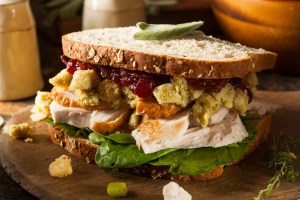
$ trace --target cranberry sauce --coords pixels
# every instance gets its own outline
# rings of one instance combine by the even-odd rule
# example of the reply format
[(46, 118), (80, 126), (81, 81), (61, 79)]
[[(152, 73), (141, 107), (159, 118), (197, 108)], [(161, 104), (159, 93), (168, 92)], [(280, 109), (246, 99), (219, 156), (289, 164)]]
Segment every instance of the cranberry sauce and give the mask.
[(105, 79), (111, 80), (117, 84), (120, 85), (129, 87), (130, 90), (140, 98), (145, 98), (149, 96), (154, 88), (162, 84), (170, 82), (170, 77), (165, 75), (153, 74), (148, 73), (140, 71), (128, 70), (120, 68), (116, 68), (108, 66), (88, 64), (89, 63), (84, 63), (80, 61), (69, 59), (68, 61), (66, 57), (62, 56), (61, 58), (63, 63), (66, 64), (67, 70), (70, 74), (74, 74), (75, 70), (82, 70), (91, 69), (95, 71), (103, 81)]
[(188, 84), (193, 88), (199, 90), (204, 90), (204, 89), (208, 91), (219, 93), (223, 87), (228, 83), (228, 79), (187, 79)]
[(246, 92), (249, 98), (249, 104), (252, 100), (253, 96), (252, 92), (247, 86), (243, 79), (239, 78), (232, 78), (228, 79), (187, 79), (188, 83), (191, 87), (195, 89), (199, 89), (213, 92), (217, 93), (220, 92), (223, 87), (228, 83), (229, 83), (234, 87), (240, 89), (245, 92)]
[[(77, 60), (69, 59), (65, 56), (61, 56), (61, 60), (66, 66), (67, 70), (70, 74), (74, 74), (75, 70), (84, 70), (91, 69), (95, 71), (103, 81), (105, 79), (111, 80), (117, 84), (129, 87), (130, 90), (140, 98), (145, 98), (149, 96), (154, 88), (162, 84), (170, 82), (170, 76), (157, 74), (153, 74), (140, 71), (128, 70), (120, 68), (116, 68), (108, 66), (89, 64)], [(246, 92), (249, 98), (249, 102), (251, 102), (253, 95), (251, 91), (247, 86), (244, 81), (240, 78), (232, 78), (230, 79), (187, 79), (188, 84), (195, 89), (204, 89), (211, 92), (220, 92), (223, 87), (228, 83), (232, 84), (236, 88), (238, 88)]]

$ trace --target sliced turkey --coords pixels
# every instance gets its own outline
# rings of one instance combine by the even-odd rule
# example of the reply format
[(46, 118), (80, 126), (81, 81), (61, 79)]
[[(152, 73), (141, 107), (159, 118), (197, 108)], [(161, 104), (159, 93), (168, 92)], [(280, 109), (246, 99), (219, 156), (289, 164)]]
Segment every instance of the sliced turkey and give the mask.
[[(163, 149), (170, 148), (178, 148), (185, 149), (189, 148), (212, 147), (216, 147), (225, 146), (229, 144), (236, 143), (241, 141), (249, 135), (239, 117), (239, 115), (232, 111), (226, 112), (222, 109), (214, 115), (221, 115), (219, 116), (214, 116), (215, 123), (209, 127), (205, 128), (195, 127), (190, 128), (190, 112), (182, 112), (167, 120), (159, 119), (149, 119), (143, 120), (141, 124), (132, 133), (132, 134), (136, 141), (137, 145), (141, 147), (146, 154), (156, 152)], [(225, 117), (222, 116), (226, 113)]]
[(97, 130), (97, 132), (105, 134), (107, 133), (111, 133), (115, 131), (123, 124), (127, 121), (130, 115), (130, 110), (128, 109), (121, 109), (117, 110), (99, 110), (93, 111), (92, 115), (91, 113), (90, 128), (92, 130)]
[(55, 123), (66, 123), (74, 126), (80, 128), (89, 128), (94, 131), (100, 133), (104, 134), (113, 132), (121, 126), (129, 117), (130, 113), (130, 109), (108, 110), (96, 110), (92, 111), (86, 110), (82, 108), (72, 107), (65, 107), (60, 105), (54, 101), (50, 104), (50, 110), (52, 118)]
[(65, 107), (60, 105), (54, 101), (50, 104), (50, 110), (52, 118), (55, 123), (65, 123), (80, 128), (86, 128), (90, 127), (91, 114), (92, 112), (81, 108), (73, 107)]

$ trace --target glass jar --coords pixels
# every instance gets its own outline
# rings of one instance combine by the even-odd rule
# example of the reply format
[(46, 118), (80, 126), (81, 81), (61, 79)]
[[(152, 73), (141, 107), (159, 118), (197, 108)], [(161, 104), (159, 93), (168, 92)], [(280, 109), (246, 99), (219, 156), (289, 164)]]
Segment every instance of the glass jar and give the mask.
[(115, 27), (122, 27), (135, 25), (138, 21), (146, 21), (144, 4), (144, 0), (85, 0), (84, 3), (83, 15), (82, 28), (83, 30), (96, 28)]
[(14, 100), (26, 98), (35, 95), (38, 90), (43, 88), (43, 81), (40, 66), (38, 46), (36, 34), (35, 23), (28, 0), (1, 0), (0, 3), (0, 100)]

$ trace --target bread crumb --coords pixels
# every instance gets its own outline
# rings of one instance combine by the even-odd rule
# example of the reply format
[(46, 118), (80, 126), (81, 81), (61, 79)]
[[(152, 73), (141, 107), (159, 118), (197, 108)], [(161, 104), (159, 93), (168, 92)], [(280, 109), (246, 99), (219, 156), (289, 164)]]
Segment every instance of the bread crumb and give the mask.
[(124, 96), (125, 100), (131, 107), (131, 108), (135, 108), (140, 98), (132, 92), (129, 88), (130, 87), (121, 87), (121, 91), (123, 96)]
[(49, 81), (54, 87), (58, 87), (64, 89), (68, 89), (68, 88), (70, 84), (72, 79), (72, 75), (66, 70), (68, 69), (64, 69), (62, 70), (54, 77), (49, 79)]
[(76, 89), (75, 91), (75, 95), (78, 97), (80, 102), (84, 105), (95, 106), (100, 105), (100, 101), (98, 92), (93, 90), (86, 90), (80, 89)]
[(50, 92), (40, 91), (38, 91), (36, 96), (35, 99), (35, 104), (31, 111), (32, 114), (30, 116), (31, 120), (35, 122), (40, 121), (50, 116), (50, 112), (49, 105), (51, 104), (52, 100), (51, 95), (50, 97)]
[(213, 92), (210, 93), (204, 92), (201, 95), (196, 101), (192, 108), (192, 110), (193, 114), (198, 122), (203, 128), (207, 127), (207, 126), (212, 115), (219, 111), (219, 109), (223, 106), (226, 108), (236, 110), (239, 114), (244, 115), (247, 110), (248, 106), (248, 101), (249, 99), (247, 94), (243, 91), (239, 89), (235, 89), (230, 83), (227, 83), (221, 90), (221, 91), (217, 93)]
[(106, 79), (106, 80), (101, 81), (98, 86), (98, 89), (99, 97), (102, 101), (111, 103), (114, 109), (118, 109), (120, 106), (122, 102), (122, 98), (121, 89), (119, 85), (110, 80)]
[(88, 90), (92, 90), (93, 88), (97, 88), (98, 85), (100, 81), (99, 77), (94, 70), (78, 70), (74, 72), (73, 77), (69, 86), (69, 89), (75, 91), (73, 90), (79, 89)]
[(27, 143), (33, 143), (33, 138), (27, 137), (24, 141)]
[(186, 79), (185, 79), (181, 77), (172, 77), (171, 79), (171, 83), (169, 83), (163, 84), (154, 88), (153, 93), (154, 96), (160, 104), (165, 104), (174, 103), (182, 107), (186, 107), (191, 101), (191, 96), (188, 85)]
[(13, 124), (4, 128), (4, 131), (9, 134), (9, 136), (15, 139), (22, 139), (26, 138), (31, 135), (31, 126), (27, 123), (23, 123), (19, 124)]
[(233, 105), (234, 109), (238, 111), (240, 115), (243, 115), (244, 116), (248, 108), (249, 97), (248, 96), (245, 92), (239, 89), (236, 90), (236, 95), (234, 97), (233, 101)]
[(163, 192), (164, 200), (192, 200), (192, 196), (175, 182), (171, 181), (171, 182), (164, 186), (163, 188)]
[(67, 176), (72, 174), (73, 172), (71, 161), (71, 160), (72, 159), (65, 155), (63, 155), (58, 158), (55, 159), (49, 166), (49, 170), (50, 176), (55, 177), (59, 177), (59, 178)]

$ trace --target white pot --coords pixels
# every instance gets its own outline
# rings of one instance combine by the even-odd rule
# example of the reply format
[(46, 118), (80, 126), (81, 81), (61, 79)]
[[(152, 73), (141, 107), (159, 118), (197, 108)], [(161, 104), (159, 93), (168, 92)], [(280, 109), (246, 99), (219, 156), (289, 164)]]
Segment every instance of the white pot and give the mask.
[(145, 15), (144, 0), (84, 0), (83, 19), (83, 30), (96, 28), (117, 27), (122, 27), (135, 25), (138, 21), (145, 21)]

